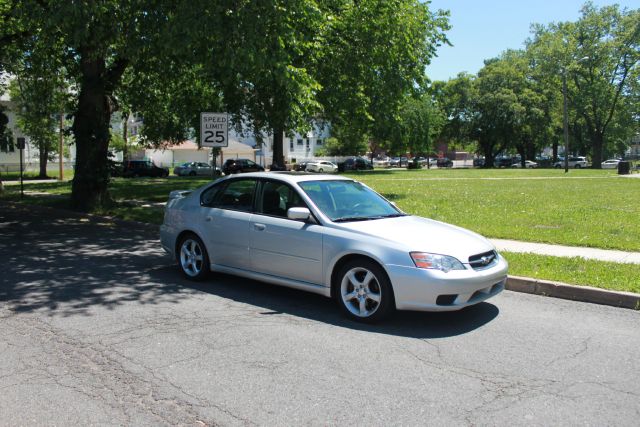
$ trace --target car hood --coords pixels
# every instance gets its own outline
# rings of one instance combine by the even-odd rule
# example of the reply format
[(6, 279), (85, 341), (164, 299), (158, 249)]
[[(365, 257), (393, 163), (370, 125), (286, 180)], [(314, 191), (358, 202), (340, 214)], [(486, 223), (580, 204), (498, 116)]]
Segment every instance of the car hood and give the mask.
[(405, 217), (389, 218), (366, 221), (347, 222), (336, 225), (342, 228), (391, 241), (405, 246), (408, 251), (420, 251), (453, 256), (466, 264), (469, 256), (489, 251), (495, 249), (494, 245), (485, 238), (471, 231), (452, 225), (433, 220), (415, 216), (403, 216)]

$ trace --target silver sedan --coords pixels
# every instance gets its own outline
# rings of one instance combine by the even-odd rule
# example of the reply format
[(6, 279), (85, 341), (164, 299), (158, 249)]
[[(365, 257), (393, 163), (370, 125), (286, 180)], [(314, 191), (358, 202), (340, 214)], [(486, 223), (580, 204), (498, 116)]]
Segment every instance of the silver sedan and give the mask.
[(346, 315), (356, 320), (374, 322), (396, 310), (445, 311), (457, 310), (483, 301), (503, 291), (507, 275), (507, 263), (488, 240), (470, 231), (434, 220), (408, 215), (364, 184), (345, 177), (289, 173), (251, 173), (222, 178), (193, 191), (174, 191), (170, 194), (160, 232), (162, 246), (177, 262), (186, 277), (193, 280), (204, 280), (210, 271), (227, 273), (312, 292), (334, 298)]

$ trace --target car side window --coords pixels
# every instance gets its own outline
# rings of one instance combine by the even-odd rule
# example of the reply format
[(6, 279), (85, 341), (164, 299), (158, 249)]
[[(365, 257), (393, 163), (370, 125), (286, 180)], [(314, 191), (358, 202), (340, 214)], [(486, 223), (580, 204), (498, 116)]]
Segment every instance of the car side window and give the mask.
[(256, 179), (239, 179), (228, 182), (225, 188), (220, 191), (215, 197), (210, 206), (215, 208), (235, 210), (239, 211), (250, 212), (253, 210), (253, 202), (256, 183)]
[(265, 181), (262, 186), (261, 196), (258, 203), (258, 213), (286, 218), (288, 209), (292, 207), (307, 207), (303, 200), (295, 190), (288, 185), (283, 183), (272, 181)]
[(225, 185), (219, 184), (218, 185), (214, 185), (208, 188), (201, 193), (201, 199), (200, 201), (202, 206), (212, 207), (215, 200), (216, 196)]

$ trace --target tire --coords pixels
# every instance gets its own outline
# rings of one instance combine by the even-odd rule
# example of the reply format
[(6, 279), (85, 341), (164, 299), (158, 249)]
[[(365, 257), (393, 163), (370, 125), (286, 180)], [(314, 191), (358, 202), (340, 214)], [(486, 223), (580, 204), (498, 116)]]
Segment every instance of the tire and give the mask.
[(182, 272), (187, 279), (195, 281), (202, 281), (208, 276), (210, 269), (209, 264), (209, 260), (206, 248), (200, 238), (194, 234), (191, 233), (184, 236), (181, 240), (178, 246), (177, 260)]
[(561, 167), (561, 165), (557, 164), (554, 166), (556, 169), (560, 169)]
[(195, 171), (191, 171), (190, 173), (189, 171), (189, 176), (196, 176), (196, 172)]
[(334, 284), (334, 296), (343, 313), (353, 320), (368, 323), (372, 323), (382, 320), (393, 312), (395, 308), (394, 296), (391, 284), (384, 270), (375, 262), (365, 259), (356, 259), (345, 264), (340, 270)]
[(581, 167), (581, 165), (579, 164), (577, 164), (573, 167), (576, 169), (580, 169)]
[(320, 173), (324, 173), (324, 169), (322, 168), (321, 168), (317, 171)]

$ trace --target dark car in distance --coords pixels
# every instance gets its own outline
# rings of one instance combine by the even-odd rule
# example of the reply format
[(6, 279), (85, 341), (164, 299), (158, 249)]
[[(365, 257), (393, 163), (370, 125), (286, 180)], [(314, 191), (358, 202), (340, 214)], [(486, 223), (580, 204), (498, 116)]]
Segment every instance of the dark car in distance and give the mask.
[(338, 164), (338, 171), (341, 172), (353, 170), (373, 170), (373, 165), (369, 160), (359, 157), (352, 157), (354, 158), (349, 158), (342, 162)]
[(167, 177), (169, 174), (169, 169), (155, 165), (151, 160), (129, 160), (122, 163), (122, 176), (125, 177)]
[(436, 162), (437, 167), (441, 168), (442, 167), (450, 168), (453, 167), (453, 161), (448, 158), (444, 157), (442, 158), (438, 158)]
[(309, 162), (307, 161), (301, 161), (303, 162), (298, 162), (294, 164), (293, 169), (295, 171), (306, 171), (306, 167)]
[(502, 157), (496, 157), (494, 160), (494, 167), (500, 168), (503, 167), (507, 168), (511, 167), (516, 160), (515, 161), (513, 157), (504, 156), (500, 156)]
[(227, 159), (224, 164), (222, 169), (225, 175), (240, 173), (253, 172), (264, 171), (264, 168), (260, 165), (251, 160), (247, 159)]

